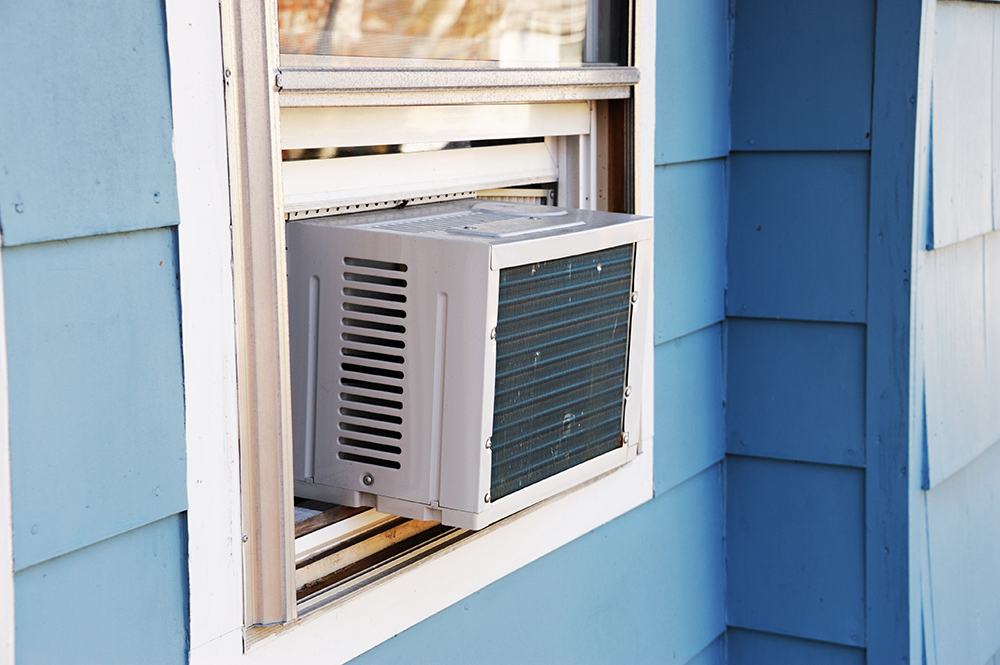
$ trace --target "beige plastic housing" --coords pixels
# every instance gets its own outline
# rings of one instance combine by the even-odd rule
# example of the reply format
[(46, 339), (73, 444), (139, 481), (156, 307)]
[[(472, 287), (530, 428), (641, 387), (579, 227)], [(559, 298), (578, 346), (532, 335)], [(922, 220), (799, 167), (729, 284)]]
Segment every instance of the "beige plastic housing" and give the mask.
[[(635, 457), (652, 435), (651, 395), (652, 361), (653, 222), (647, 217), (467, 199), (403, 209), (306, 220), (287, 224), (288, 294), (291, 353), (295, 494), (350, 506), (371, 506), (384, 513), (477, 529), (620, 466)], [(616, 449), (494, 501), (489, 501), (496, 348), (490, 332), (496, 327), (500, 269), (635, 243), (633, 286), (622, 444)]]

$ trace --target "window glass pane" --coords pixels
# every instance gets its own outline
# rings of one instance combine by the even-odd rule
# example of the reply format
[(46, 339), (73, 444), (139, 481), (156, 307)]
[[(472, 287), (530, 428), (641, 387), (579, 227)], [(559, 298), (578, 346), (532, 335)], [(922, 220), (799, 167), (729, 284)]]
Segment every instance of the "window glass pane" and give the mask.
[[(448, 60), (489, 61), (505, 65), (578, 65), (584, 61), (619, 61), (618, 57), (608, 55), (606, 46), (595, 44), (599, 34), (587, 26), (588, 16), (603, 15), (596, 0), (278, 0), (280, 50), (282, 54), (391, 58), (402, 60)], [(590, 47), (584, 44), (589, 31)]]

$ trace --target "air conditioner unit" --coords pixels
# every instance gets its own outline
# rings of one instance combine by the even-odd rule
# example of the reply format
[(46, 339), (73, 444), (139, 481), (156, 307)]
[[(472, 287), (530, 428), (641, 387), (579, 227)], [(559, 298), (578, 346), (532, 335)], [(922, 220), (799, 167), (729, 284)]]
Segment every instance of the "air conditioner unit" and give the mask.
[(351, 506), (375, 506), (380, 512), (477, 529), (631, 461), (652, 436), (652, 219), (634, 216), (470, 199), (415, 207), (299, 221), (287, 225), (288, 298), (291, 348), (295, 494)]

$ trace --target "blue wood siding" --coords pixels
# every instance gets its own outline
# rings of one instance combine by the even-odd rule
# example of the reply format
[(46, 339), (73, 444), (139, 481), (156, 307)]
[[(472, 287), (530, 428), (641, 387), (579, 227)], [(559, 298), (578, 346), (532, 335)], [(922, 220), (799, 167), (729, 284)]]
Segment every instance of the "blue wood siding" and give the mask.
[(52, 1), (0, 3), (0, 80), (5, 88), (0, 98), (0, 216), (4, 246), (177, 224), (178, 214), (171, 142), (172, 132), (163, 3), (147, 0), (101, 0), (67, 3)]
[(727, 555), (728, 614), (729, 625), (853, 646), (865, 645), (864, 545), (865, 541), (864, 471), (849, 468), (750, 458), (730, 457), (727, 461), (727, 553), (734, 552), (739, 556)]
[(0, 202), (7, 344), (15, 575), (15, 646), (18, 663), (185, 663), (187, 654), (188, 612), (184, 406), (176, 227), (178, 214), (163, 3), (158, 0), (101, 0), (65, 3), (48, 0), (34, 3), (0, 3)]
[(727, 633), (727, 665), (805, 665), (809, 664), (836, 665), (866, 665), (865, 651), (862, 649), (786, 636), (731, 628)]
[(186, 507), (184, 423), (175, 232), (171, 229), (153, 230), (23, 246), (3, 249), (8, 344), (15, 565), (21, 569), (181, 511)]
[(787, 321), (732, 319), (728, 325), (727, 400), (726, 436), (728, 453), (855, 466), (864, 466), (865, 406), (865, 327), (860, 325)]
[(732, 316), (771, 317), (853, 322), (865, 321), (868, 195), (868, 154), (861, 152), (832, 153), (735, 153), (731, 158), (731, 193), (728, 244), (728, 281), (727, 314)]
[(686, 665), (726, 665), (726, 636), (722, 635), (713, 642), (700, 653), (690, 660)]
[(726, 159), (711, 160), (656, 167), (656, 206), (655, 237), (657, 268), (655, 275), (655, 338), (657, 344), (679, 337), (722, 320), (725, 284), (726, 200)]
[(656, 164), (665, 164), (701, 160), (728, 155), (730, 139), (728, 106), (729, 94), (729, 0), (657, 0), (657, 49), (656, 66), (658, 86), (656, 140)]
[(79, 665), (134, 665), (142, 663), (165, 665), (187, 663), (187, 579), (186, 524), (183, 515), (176, 515), (19, 572), (15, 577), (16, 626), (15, 643), (18, 665), (49, 665), (60, 663)]
[(655, 350), (655, 390), (658, 407), (656, 411), (655, 485), (658, 494), (722, 460), (724, 452), (724, 392), (722, 362), (722, 324), (717, 324), (660, 345)]
[(383, 663), (515, 663), (584, 664), (588, 663), (683, 664), (701, 655), (724, 630), (724, 588), (721, 520), (694, 517), (720, 515), (722, 510), (721, 465), (716, 465), (622, 517), (498, 581), (352, 661), (356, 665)]
[(869, 147), (874, 49), (875, 0), (861, 0), (784, 2), (779, 0), (736, 0), (735, 5), (735, 26), (732, 95), (732, 150), (863, 150)]

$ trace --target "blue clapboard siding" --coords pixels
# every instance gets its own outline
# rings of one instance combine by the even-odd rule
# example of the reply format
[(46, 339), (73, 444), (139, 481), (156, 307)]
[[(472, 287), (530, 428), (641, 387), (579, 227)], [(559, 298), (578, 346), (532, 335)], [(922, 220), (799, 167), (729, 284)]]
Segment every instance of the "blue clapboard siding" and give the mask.
[(728, 0), (657, 0), (657, 52), (656, 63), (657, 83), (656, 164), (684, 162), (727, 156), (729, 149), (729, 55)]
[(995, 101), (1000, 97), (1000, 51), (995, 51), (996, 32), (994, 22), (1000, 23), (1000, 5), (970, 2), (941, 2), (936, 9), (932, 73), (932, 170), (933, 192), (932, 241), (934, 247), (941, 247), (972, 238), (998, 228), (994, 215), (995, 205), (1000, 205), (1000, 192), (996, 186), (1000, 178), (1000, 108)]
[(0, 78), (4, 88), (0, 100), (0, 215), (5, 246), (176, 224), (178, 215), (171, 137), (170, 95), (162, 2), (146, 0), (97, 0), (90, 2), (61, 2), (50, 0), (39, 2), (0, 2)]
[(655, 488), (659, 494), (721, 460), (724, 455), (724, 394), (722, 362), (722, 324), (717, 324), (686, 336), (658, 346), (655, 351), (655, 392), (657, 404), (655, 427)]
[(863, 649), (785, 636), (731, 628), (727, 633), (727, 665), (866, 665), (865, 651)]
[(864, 464), (865, 408), (865, 327), (861, 325), (809, 322), (733, 319), (728, 320), (728, 341), (726, 430), (727, 452), (739, 454), (856, 466)]
[(352, 661), (356, 665), (373, 665), (382, 663), (487, 664), (534, 663), (583, 665), (588, 663), (683, 664), (701, 654), (724, 630), (724, 582), (721, 520), (715, 518), (722, 510), (721, 470), (718, 464), (627, 514), (498, 581)]
[(864, 587), (865, 553), (864, 471), (850, 468), (729, 456), (727, 460), (727, 589), (729, 624), (733, 626), (853, 646), (865, 645), (865, 616)]
[(868, 199), (868, 153), (851, 153), (735, 153), (731, 158), (731, 193), (729, 213), (727, 315), (766, 318), (770, 317), (855, 322), (865, 321)]
[(875, 0), (845, 0), (834, 2), (811, 0), (788, 2), (781, 0), (738, 0), (735, 4), (735, 21), (732, 95), (732, 146), (734, 150), (856, 150), (868, 149), (872, 98)]
[(722, 635), (708, 646), (700, 653), (688, 661), (686, 665), (726, 665), (726, 636)]
[(723, 320), (726, 279), (725, 261), (726, 251), (726, 164), (725, 160), (709, 160), (682, 164), (657, 167), (655, 173), (656, 193), (655, 246), (656, 259), (655, 282), (655, 343), (673, 339)]
[(183, 380), (181, 366), (179, 304), (175, 230), (159, 229), (7, 248), (3, 250), (7, 332), (15, 566), (19, 570), (186, 509)]
[(1000, 531), (1000, 444), (996, 444), (970, 464), (925, 494), (927, 539), (929, 567), (921, 581), (930, 588), (924, 595), (931, 603), (923, 609), (928, 624), (925, 629), (930, 663), (949, 665), (953, 663), (984, 663), (995, 653), (1000, 642)]
[(930, 252), (925, 255), (922, 285), (927, 442), (927, 469), (930, 485), (934, 486), (968, 463), (1000, 439), (1000, 319), (1000, 231)]
[(33, 567), (15, 574), (16, 615), (15, 638), (16, 659), (19, 665), (50, 665), (58, 663), (89, 665), (183, 664), (187, 662), (187, 577), (186, 522), (182, 513)]

